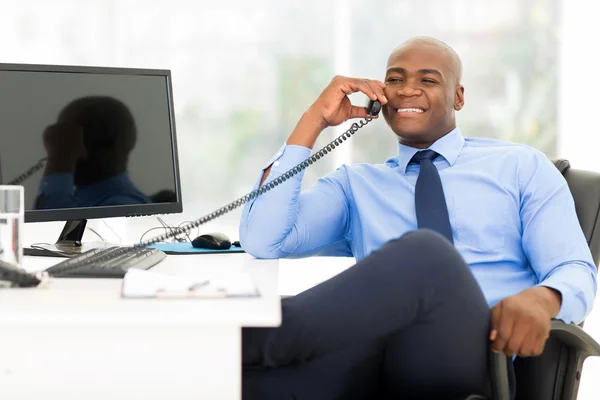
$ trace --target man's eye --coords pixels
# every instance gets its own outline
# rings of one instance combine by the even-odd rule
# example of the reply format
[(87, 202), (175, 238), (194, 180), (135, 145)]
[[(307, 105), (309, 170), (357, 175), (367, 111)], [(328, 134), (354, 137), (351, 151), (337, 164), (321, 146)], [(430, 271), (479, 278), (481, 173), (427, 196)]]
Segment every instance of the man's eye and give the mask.
[(434, 84), (437, 82), (431, 79), (426, 79), (428, 78), (421, 80), (426, 83)]
[(402, 78), (394, 77), (392, 77), (387, 79), (387, 82), (391, 83), (395, 83), (402, 82)]

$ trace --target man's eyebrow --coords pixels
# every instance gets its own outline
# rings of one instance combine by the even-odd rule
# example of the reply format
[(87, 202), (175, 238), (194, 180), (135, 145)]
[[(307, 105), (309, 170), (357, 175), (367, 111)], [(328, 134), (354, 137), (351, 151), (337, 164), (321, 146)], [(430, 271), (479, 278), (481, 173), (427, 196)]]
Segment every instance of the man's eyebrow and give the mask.
[[(438, 70), (434, 69), (421, 69), (417, 71), (419, 74), (424, 75), (431, 74), (439, 76), (440, 78), (444, 78), (443, 77), (442, 73)], [(393, 73), (405, 74), (406, 73), (406, 69), (398, 67), (392, 67), (387, 70), (386, 75)]]
[(395, 67), (391, 67), (393, 68), (389, 68), (386, 72), (386, 75), (392, 73), (406, 74), (406, 70), (403, 68)]
[(431, 74), (436, 75), (437, 75), (441, 78), (443, 78), (443, 76), (441, 72), (435, 69), (420, 69), (418, 72), (423, 75)]

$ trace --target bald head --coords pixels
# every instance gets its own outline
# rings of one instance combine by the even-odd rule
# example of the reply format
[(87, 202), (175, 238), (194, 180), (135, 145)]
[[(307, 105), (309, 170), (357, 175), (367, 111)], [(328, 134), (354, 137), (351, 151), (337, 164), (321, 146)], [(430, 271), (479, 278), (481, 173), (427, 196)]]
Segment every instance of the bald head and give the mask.
[(436, 39), (428, 37), (416, 37), (402, 44), (391, 53), (387, 63), (384, 94), (389, 101), (382, 110), (386, 120), (399, 139), (401, 143), (415, 147), (426, 148), (456, 127), (455, 112), (461, 110), (464, 104), (464, 88), (460, 83), (462, 75), (462, 64), (458, 55), (451, 47)]
[(388, 67), (391, 61), (401, 52), (411, 49), (434, 49), (444, 56), (444, 62), (448, 69), (455, 79), (455, 84), (460, 84), (462, 77), (462, 63), (460, 58), (454, 49), (442, 41), (431, 37), (423, 36), (409, 39), (393, 50), (388, 59)]

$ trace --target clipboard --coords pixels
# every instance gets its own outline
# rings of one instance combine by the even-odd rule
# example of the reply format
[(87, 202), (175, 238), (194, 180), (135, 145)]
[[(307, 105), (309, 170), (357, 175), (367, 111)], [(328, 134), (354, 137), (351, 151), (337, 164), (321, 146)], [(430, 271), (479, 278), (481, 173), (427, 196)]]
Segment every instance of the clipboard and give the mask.
[(259, 297), (261, 296), (248, 273), (240, 271), (221, 276), (184, 276), (161, 273), (155, 271), (132, 268), (127, 271), (123, 279), (121, 294), (122, 298), (149, 299), (191, 299), (245, 297)]

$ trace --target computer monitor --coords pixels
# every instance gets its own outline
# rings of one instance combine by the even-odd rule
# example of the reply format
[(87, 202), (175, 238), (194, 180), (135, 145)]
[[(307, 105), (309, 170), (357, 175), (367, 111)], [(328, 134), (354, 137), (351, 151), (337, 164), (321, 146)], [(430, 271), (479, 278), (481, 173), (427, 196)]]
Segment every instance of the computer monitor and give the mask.
[(87, 220), (94, 218), (123, 217), (183, 212), (178, 164), (171, 76), (170, 70), (43, 65), (0, 64), (0, 176), (2, 184), (18, 184), (24, 186), (25, 200), (25, 222), (67, 221), (56, 245), (63, 251), (83, 252), (81, 241)]

